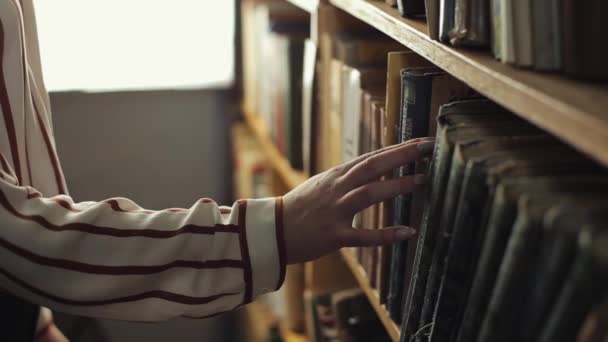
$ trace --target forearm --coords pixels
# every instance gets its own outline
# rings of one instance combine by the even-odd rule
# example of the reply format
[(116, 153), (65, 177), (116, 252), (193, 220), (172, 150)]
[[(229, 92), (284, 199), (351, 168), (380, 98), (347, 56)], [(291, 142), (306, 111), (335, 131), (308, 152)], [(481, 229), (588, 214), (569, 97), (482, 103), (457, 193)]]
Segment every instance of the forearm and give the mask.
[(129, 200), (119, 198), (98, 202), (73, 203), (68, 196), (44, 198), (32, 188), (16, 186), (0, 180), (0, 223), (5, 232), (0, 239), (1, 284), (14, 293), (39, 304), (61, 311), (90, 316), (143, 321), (156, 321), (178, 316), (200, 317), (229, 310), (279, 286), (284, 272), (284, 261), (281, 257), (282, 242), (280, 228), (281, 213), (276, 199), (239, 201), (230, 208), (221, 208), (211, 200), (199, 200), (190, 209), (169, 209), (161, 211), (145, 211)]

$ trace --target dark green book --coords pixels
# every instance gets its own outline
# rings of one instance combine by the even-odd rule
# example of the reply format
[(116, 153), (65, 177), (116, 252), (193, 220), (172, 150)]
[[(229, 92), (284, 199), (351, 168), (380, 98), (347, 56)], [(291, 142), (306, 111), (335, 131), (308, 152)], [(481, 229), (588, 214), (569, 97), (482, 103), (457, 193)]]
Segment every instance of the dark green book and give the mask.
[(452, 163), (452, 170), (461, 169), (456, 173), (462, 173), (461, 192), (455, 197), (456, 216), (448, 223), (442, 224), (445, 228), (443, 237), (437, 250), (436, 260), (445, 260), (442, 265), (440, 261), (437, 268), (431, 270), (427, 284), (427, 290), (420, 320), (420, 328), (433, 323), (431, 336), (441, 341), (446, 339), (455, 332), (460, 320), (461, 310), (465, 302), (471, 275), (470, 266), (477, 256), (479, 241), (484, 230), (480, 226), (483, 215), (482, 210), (486, 207), (487, 191), (483, 185), (485, 180), (485, 168), (498, 160), (508, 158), (514, 154), (532, 154), (536, 156), (546, 155), (555, 150), (554, 154), (565, 153), (569, 150), (555, 140), (545, 135), (538, 136), (524, 136), (492, 137), (456, 146)]
[(462, 342), (475, 341), (485, 313), (499, 266), (515, 215), (515, 204), (509, 204), (505, 197), (504, 188), (499, 187), (498, 196), (496, 189), (500, 180), (514, 178), (549, 175), (596, 174), (604, 171), (599, 166), (580, 155), (571, 151), (565, 153), (559, 150), (549, 154), (535, 151), (531, 153), (518, 153), (508, 157), (498, 155), (485, 161), (484, 169), (485, 177), (484, 181), (472, 183), (473, 187), (480, 187), (484, 190), (476, 190), (469, 185), (470, 191), (478, 191), (485, 192), (486, 198), (481, 220), (479, 224), (480, 230), (477, 243), (472, 249), (475, 254), (471, 258), (469, 273), (471, 277), (469, 284), (466, 303), (463, 307), (464, 311), (462, 315), (457, 341)]
[[(429, 114), (431, 102), (433, 77), (444, 73), (432, 66), (431, 68), (419, 68), (405, 69), (401, 71), (401, 109), (398, 142), (404, 142), (414, 138), (424, 137), (428, 135), (429, 127)], [(415, 240), (409, 240), (394, 244), (391, 253), (390, 277), (387, 301), (387, 307), (392, 318), (397, 322), (401, 322), (402, 314), (403, 293), (407, 291), (411, 269), (408, 265), (408, 246), (415, 246)], [(396, 197), (394, 201), (394, 212), (393, 225), (410, 225), (410, 210), (412, 199), (411, 194), (404, 194)], [(416, 164), (412, 163), (398, 168), (398, 177), (401, 177), (414, 174)]]
[[(407, 341), (417, 330), (425, 292), (426, 284), (439, 227), (439, 215), (443, 206), (445, 190), (447, 186), (452, 153), (455, 141), (464, 141), (475, 140), (485, 136), (498, 136), (508, 134), (518, 134), (538, 132), (538, 130), (500, 111), (493, 112), (474, 111), (467, 115), (462, 112), (454, 111), (454, 107), (444, 106), (438, 118), (438, 126), (435, 149), (430, 172), (431, 184), (429, 188), (428, 202), (425, 207), (421, 224), (413, 267), (413, 273), (404, 306), (405, 315), (401, 325), (402, 341)], [(480, 120), (474, 120), (477, 116)]]
[(546, 318), (550, 316), (552, 305), (556, 300), (562, 285), (567, 279), (567, 274), (576, 255), (578, 238), (582, 228), (589, 224), (600, 222), (608, 223), (608, 202), (598, 202), (586, 204), (584, 210), (575, 210), (569, 205), (562, 205), (551, 209), (545, 216), (542, 229), (542, 243), (540, 247), (537, 272), (533, 275), (532, 285), (529, 291), (529, 299), (524, 307), (522, 324), (520, 328), (523, 341), (533, 342), (539, 338), (540, 330), (545, 322)]
[(538, 341), (543, 342), (567, 342), (574, 341), (585, 317), (592, 309), (594, 304), (601, 302), (607, 296), (608, 282), (608, 233), (606, 229), (608, 221), (604, 220), (585, 225), (579, 235), (577, 255), (573, 265), (569, 271), (556, 303), (549, 316)]
[(304, 49), (305, 39), (301, 37), (290, 37), (288, 45), (288, 91), (286, 100), (285, 122), (286, 148), (287, 156), (292, 167), (299, 170), (303, 169), (303, 154), (302, 141), (303, 137), (302, 112), (302, 98), (303, 90), (302, 86), (304, 53)]
[(531, 287), (531, 280), (538, 269), (538, 253), (542, 235), (542, 222), (545, 215), (551, 207), (563, 203), (568, 203), (573, 207), (587, 198), (592, 197), (591, 202), (601, 200), (600, 194), (606, 191), (608, 184), (608, 178), (602, 177), (553, 177), (521, 179), (508, 182), (515, 192), (520, 194), (514, 198), (518, 201), (517, 214), (505, 251), (504, 257), (499, 269), (496, 282), (480, 332), (478, 341), (518, 341), (522, 339), (521, 333), (522, 315), (523, 308), (529, 298), (527, 290)]

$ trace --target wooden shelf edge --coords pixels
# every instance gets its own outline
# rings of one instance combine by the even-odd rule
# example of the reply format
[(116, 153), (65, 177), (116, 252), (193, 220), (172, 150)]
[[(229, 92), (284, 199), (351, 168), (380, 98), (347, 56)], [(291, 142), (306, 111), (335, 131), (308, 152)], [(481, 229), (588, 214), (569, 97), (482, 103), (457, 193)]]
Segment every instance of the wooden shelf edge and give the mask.
[(390, 317), (388, 312), (383, 304), (380, 304), (378, 292), (370, 286), (369, 281), (363, 269), (349, 249), (343, 248), (340, 251), (343, 258), (356, 279), (360, 287), (366, 295), (371, 304), (387, 331), (392, 340), (396, 342), (399, 342), (400, 333), (397, 325)]
[(400, 17), (398, 11), (388, 6), (382, 1), (356, 0), (328, 0), (331, 4), (374, 27), (430, 61), (455, 77), (461, 80), (482, 94), (512, 111), (518, 115), (553, 134), (608, 167), (608, 149), (606, 145), (608, 138), (608, 118), (605, 114), (605, 108), (608, 108), (608, 86), (573, 80), (561, 75), (556, 75), (522, 69), (496, 61), (488, 52), (483, 52), (473, 49), (457, 49), (428, 38), (426, 23), (420, 20), (413, 20)]
[(307, 179), (306, 175), (302, 172), (294, 170), (290, 165), (288, 160), (280, 153), (271, 140), (267, 129), (265, 125), (258, 116), (247, 108), (243, 108), (243, 114), (247, 125), (251, 128), (263, 149), (272, 166), (283, 180), (289, 189), (292, 189), (296, 187)]
[(320, 0), (287, 0), (287, 1), (304, 10), (311, 14), (315, 13), (318, 7), (319, 1)]

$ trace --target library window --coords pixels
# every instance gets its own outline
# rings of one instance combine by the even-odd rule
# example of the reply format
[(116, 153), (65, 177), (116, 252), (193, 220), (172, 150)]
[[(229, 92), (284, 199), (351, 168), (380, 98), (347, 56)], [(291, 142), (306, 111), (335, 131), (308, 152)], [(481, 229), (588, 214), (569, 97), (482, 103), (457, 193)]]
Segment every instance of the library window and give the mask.
[(234, 76), (234, 1), (215, 1), (185, 0), (159, 1), (135, 0), (90, 0), (84, 1), (62, 0), (35, 0), (37, 21), (44, 77), (49, 91), (83, 90), (88, 91), (110, 91), (148, 89), (185, 89), (231, 86)]

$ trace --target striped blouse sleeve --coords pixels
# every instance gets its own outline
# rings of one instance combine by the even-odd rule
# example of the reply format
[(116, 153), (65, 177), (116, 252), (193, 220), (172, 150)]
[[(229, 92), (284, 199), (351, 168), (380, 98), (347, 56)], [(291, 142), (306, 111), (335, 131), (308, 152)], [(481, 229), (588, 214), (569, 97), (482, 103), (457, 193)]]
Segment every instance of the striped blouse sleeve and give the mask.
[(88, 316), (137, 321), (158, 321), (178, 316), (205, 317), (227, 311), (249, 302), (259, 295), (279, 288), (284, 278), (285, 262), (282, 222), (282, 198), (237, 201), (232, 207), (221, 207), (211, 200), (201, 198), (188, 209), (144, 210), (128, 199), (114, 198), (98, 202), (74, 203), (69, 196), (62, 195), (46, 198), (30, 186), (19, 186), (12, 169), (3, 155), (0, 183), (0, 287), (35, 303), (61, 311)]

